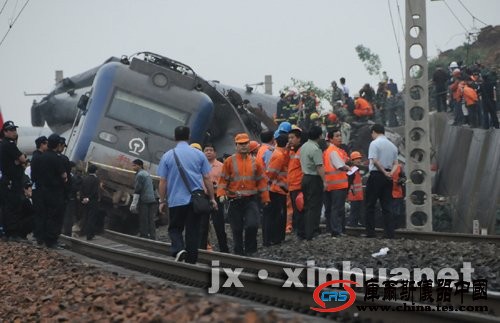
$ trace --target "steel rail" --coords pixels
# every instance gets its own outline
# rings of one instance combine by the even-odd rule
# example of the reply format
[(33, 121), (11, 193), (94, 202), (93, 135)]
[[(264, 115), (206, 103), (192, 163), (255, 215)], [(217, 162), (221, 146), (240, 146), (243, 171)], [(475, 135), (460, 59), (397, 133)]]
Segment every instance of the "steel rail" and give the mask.
[[(219, 261), (220, 267), (239, 268), (244, 268), (245, 272), (254, 274), (259, 272), (259, 270), (264, 269), (268, 272), (270, 277), (284, 280), (288, 277), (282, 268), (308, 268), (303, 265), (264, 259), (246, 257), (224, 253), (203, 250), (199, 250), (199, 261), (209, 266), (211, 266), (213, 260)], [(170, 244), (168, 243), (145, 239), (108, 230), (105, 231), (105, 237), (111, 240), (142, 249), (166, 255)], [(473, 304), (476, 306), (488, 306), (489, 311), (493, 313), (500, 313), (500, 293), (492, 291), (488, 291), (488, 300), (473, 300), (471, 294), (464, 294), (464, 302), (468, 304)], [(339, 271), (339, 279), (350, 277), (357, 274), (356, 272)], [(364, 279), (377, 278), (383, 282), (387, 278), (374, 275), (362, 277)], [(302, 281), (306, 281), (305, 276), (307, 271), (305, 269), (300, 276)], [(361, 288), (354, 289), (359, 293), (363, 291)], [(433, 293), (435, 293), (438, 286), (433, 287)], [(314, 269), (320, 269), (317, 267), (308, 267)]]
[[(257, 272), (262, 269), (267, 271), (270, 276), (276, 278), (287, 278), (286, 274), (283, 272), (283, 268), (306, 268), (306, 266), (293, 263), (256, 258), (242, 256), (214, 251), (199, 250), (198, 261), (205, 264), (211, 265), (212, 261), (215, 260), (219, 261), (221, 267), (227, 266), (232, 268), (237, 267), (241, 267), (247, 269), (251, 272)], [(167, 255), (171, 244), (166, 242), (162, 242), (124, 234), (115, 231), (105, 230), (103, 236), (111, 240), (154, 252)]]
[[(211, 283), (211, 268), (203, 264), (191, 264), (176, 262), (165, 257), (146, 255), (137, 252), (125, 251), (61, 235), (61, 239), (65, 242), (68, 249), (87, 256), (129, 268), (152, 274), (187, 285), (208, 288)], [(299, 312), (323, 317), (325, 314), (313, 312), (308, 307), (314, 306), (312, 298), (313, 288), (283, 288), (284, 280), (273, 278), (262, 280), (253, 274), (241, 273), (238, 277), (245, 288), (225, 288), (220, 291), (225, 294), (260, 302), (279, 307), (295, 310)], [(499, 318), (467, 312), (444, 312), (434, 311), (430, 312), (416, 311), (407, 312), (393, 311), (388, 312), (378, 311), (370, 311), (362, 312), (358, 311), (356, 306), (352, 306), (341, 313), (330, 313), (326, 314), (330, 318), (343, 318), (347, 315), (386, 322), (420, 322), (425, 319), (426, 323), (437, 322), (500, 322)], [(355, 305), (362, 306), (403, 306), (401, 301), (365, 301), (363, 294), (357, 293)], [(424, 306), (429, 304), (414, 304)]]
[[(477, 235), (461, 233), (435, 232), (413, 231), (408, 230), (404, 229), (396, 229), (395, 232), (395, 238), (400, 238), (422, 240), (433, 240), (445, 241), (489, 243), (500, 244), (500, 235)], [(346, 234), (354, 236), (359, 236), (366, 232), (365, 228), (346, 227)], [(384, 230), (380, 229), (376, 229), (376, 233), (378, 236), (382, 236)], [(320, 226), (324, 229), (326, 228), (325, 224)]]

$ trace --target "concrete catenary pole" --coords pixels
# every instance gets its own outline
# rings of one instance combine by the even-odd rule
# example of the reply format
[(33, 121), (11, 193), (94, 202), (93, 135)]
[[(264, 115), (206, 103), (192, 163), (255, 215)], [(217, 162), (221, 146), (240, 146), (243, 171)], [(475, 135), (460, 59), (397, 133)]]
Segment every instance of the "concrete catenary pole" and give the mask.
[(432, 231), (432, 209), (430, 163), (430, 137), (428, 93), (427, 33), (426, 14), (426, 0), (406, 0), (406, 21), (405, 25), (406, 45), (406, 74), (405, 97), (405, 121), (406, 170), (409, 180), (406, 185), (406, 206), (407, 228), (413, 230)]

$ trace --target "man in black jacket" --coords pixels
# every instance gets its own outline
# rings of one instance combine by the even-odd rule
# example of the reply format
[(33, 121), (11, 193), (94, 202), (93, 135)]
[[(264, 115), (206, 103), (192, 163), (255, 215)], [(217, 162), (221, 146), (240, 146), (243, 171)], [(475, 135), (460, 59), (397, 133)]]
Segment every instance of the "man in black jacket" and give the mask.
[(60, 140), (60, 136), (56, 134), (51, 134), (48, 139), (48, 150), (32, 161), (31, 170), (31, 177), (36, 186), (38, 197), (35, 206), (40, 217), (40, 226), (38, 234), (36, 237), (39, 243), (45, 243), (48, 248), (59, 248), (57, 241), (60, 234), (64, 213), (64, 190), (67, 179), (67, 175), (65, 166), (57, 151)]
[(85, 232), (87, 240), (91, 240), (94, 238), (96, 230), (96, 226), (98, 218), (99, 198), (99, 190), (100, 182), (96, 174), (97, 168), (96, 166), (91, 164), (88, 168), (88, 173), (83, 179), (81, 189), (81, 202), (83, 205), (83, 216), (85, 220), (84, 232)]

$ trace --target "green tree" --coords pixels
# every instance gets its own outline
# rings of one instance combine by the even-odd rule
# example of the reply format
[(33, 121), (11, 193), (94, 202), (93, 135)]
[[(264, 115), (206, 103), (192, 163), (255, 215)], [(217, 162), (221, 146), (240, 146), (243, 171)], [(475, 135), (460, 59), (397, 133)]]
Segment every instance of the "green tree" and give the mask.
[(359, 58), (363, 63), (365, 67), (370, 75), (380, 75), (380, 70), (382, 65), (380, 59), (378, 55), (374, 53), (372, 53), (370, 49), (362, 45), (359, 45), (355, 47), (355, 49)]
[(293, 78), (291, 78), (291, 85), (287, 85), (280, 91), (283, 92), (283, 91), (287, 92), (292, 88), (296, 88), (299, 92), (303, 90), (309, 91), (313, 91), (316, 95), (318, 98), (323, 99), (329, 100), (331, 96), (331, 92), (327, 89), (322, 89), (316, 86), (313, 81), (306, 81)]

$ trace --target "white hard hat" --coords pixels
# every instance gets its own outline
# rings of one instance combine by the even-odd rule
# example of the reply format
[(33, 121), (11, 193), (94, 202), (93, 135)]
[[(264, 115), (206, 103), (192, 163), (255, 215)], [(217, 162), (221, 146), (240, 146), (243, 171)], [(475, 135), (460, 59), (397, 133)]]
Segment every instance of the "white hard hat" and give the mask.
[(450, 63), (449, 67), (452, 68), (458, 68), (458, 66), (457, 62), (454, 61)]

